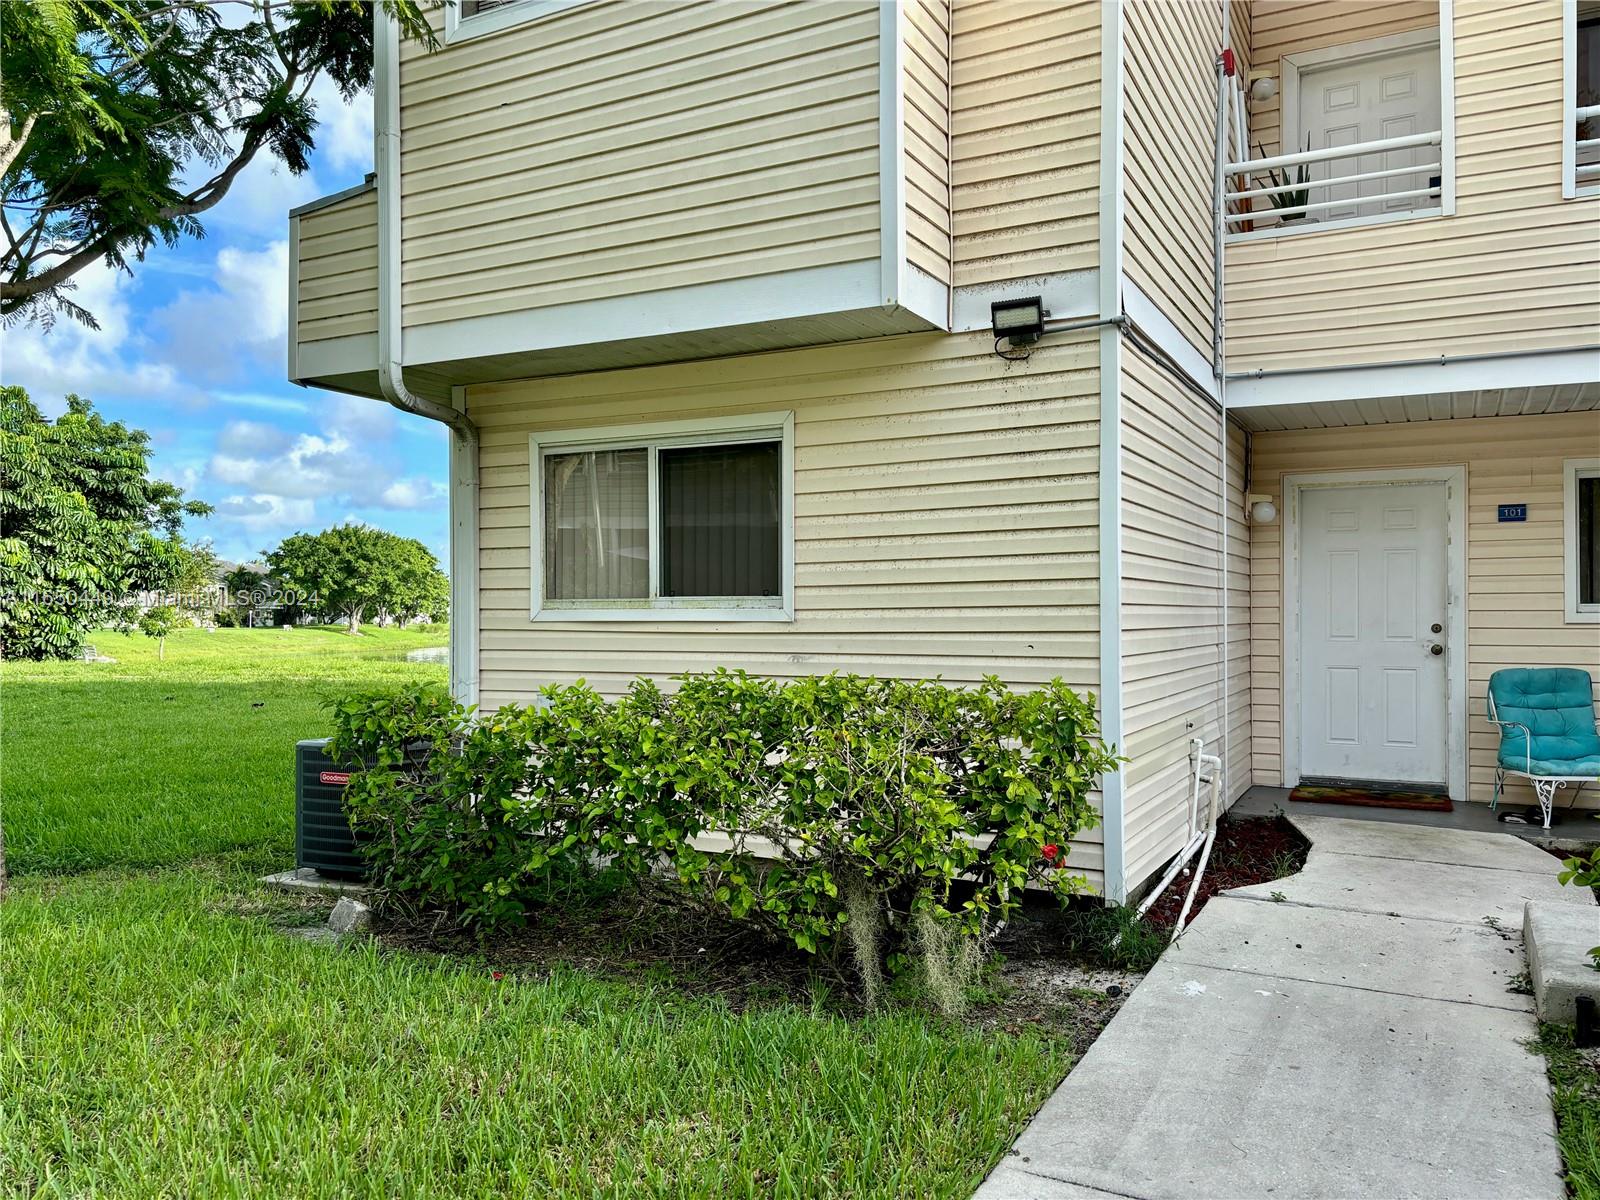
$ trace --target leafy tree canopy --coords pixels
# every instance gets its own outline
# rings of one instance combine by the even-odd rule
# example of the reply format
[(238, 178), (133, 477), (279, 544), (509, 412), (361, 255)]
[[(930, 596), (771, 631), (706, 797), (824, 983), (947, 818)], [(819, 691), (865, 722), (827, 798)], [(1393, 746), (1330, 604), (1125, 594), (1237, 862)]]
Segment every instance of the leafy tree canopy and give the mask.
[[(204, 235), (198, 216), (220, 202), (248, 163), (264, 152), (295, 173), (306, 171), (317, 124), (310, 88), (325, 75), (346, 98), (370, 86), (373, 71), (372, 8), (365, 0), (33, 0), (6, 4), (0, 35), (0, 227), (0, 317), (51, 322), (61, 312), (93, 325), (93, 316), (70, 299), (73, 276), (98, 261), (124, 270), (157, 242)], [(406, 37), (436, 44), (419, 0), (380, 0)]]
[(9, 657), (68, 658), (80, 651), (86, 631), (114, 617), (134, 592), (175, 590), (194, 564), (193, 552), (181, 542), (183, 517), (209, 514), (209, 505), (184, 499), (180, 488), (148, 475), (148, 436), (142, 431), (104, 420), (87, 400), (69, 394), (67, 412), (54, 422), (44, 417), (22, 388), (0, 388), (0, 651)]
[(420, 541), (363, 525), (345, 524), (317, 533), (296, 533), (265, 556), (272, 577), (303, 598), (303, 607), (346, 620), (351, 632), (357, 632), (365, 615), (384, 613), (408, 620), (423, 614), (442, 616), (447, 604), (448, 584), (433, 555)]

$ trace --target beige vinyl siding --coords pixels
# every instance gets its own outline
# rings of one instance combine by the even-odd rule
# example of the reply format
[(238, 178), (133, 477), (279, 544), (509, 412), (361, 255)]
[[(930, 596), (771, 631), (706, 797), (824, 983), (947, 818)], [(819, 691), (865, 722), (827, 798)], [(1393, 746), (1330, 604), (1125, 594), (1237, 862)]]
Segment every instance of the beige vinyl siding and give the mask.
[[(1364, 0), (1254, 0), (1249, 6), (1249, 64), (1279, 75), (1281, 57), (1426, 28), (1436, 28), (1440, 22), (1438, 0), (1386, 0), (1381, 4)], [(1250, 133), (1252, 150), (1259, 143), (1265, 157), (1280, 153), (1281, 125), (1281, 92), (1267, 101), (1250, 101)]]
[(1256, 64), (1252, 47), (1252, 0), (1229, 0), (1229, 44), (1235, 53), (1240, 79), (1248, 92), (1250, 71)]
[(1211, 358), (1215, 253), (1213, 216), (1216, 103), (1215, 64), (1221, 32), (1222, 6), (1213, 2), (1174, 4), (1161, 0), (1129, 0), (1125, 5), (1125, 271), (1130, 278), (1204, 357)]
[[(1192, 771), (1190, 739), (1204, 738), (1208, 753), (1222, 755), (1222, 543), (1218, 469), (1220, 410), (1180, 385), (1135, 350), (1124, 354), (1122, 394), (1123, 494), (1122, 638), (1124, 754), (1125, 865), (1130, 891), (1134, 891), (1184, 845)], [(1251, 783), (1249, 529), (1243, 519), (1244, 433), (1229, 425), (1227, 507), (1229, 549), (1229, 759), (1227, 804)]]
[(986, 284), (1096, 267), (1098, 250), (1100, 5), (1094, 0), (1067, 3), (1044, 0), (955, 0), (952, 6), (951, 99), (954, 224), (954, 282), (957, 286)]
[[(836, 670), (974, 682), (991, 672), (1020, 687), (1061, 676), (1078, 689), (1097, 690), (1097, 559), (1098, 351), (1093, 337), (1042, 344), (1025, 365), (999, 363), (985, 334), (959, 337), (907, 336), (830, 347), (469, 388), (468, 411), (481, 427), (481, 696), (486, 707), (530, 699), (545, 682), (583, 677), (610, 694), (639, 674), (659, 677), (723, 666), (784, 678)], [(536, 431), (739, 413), (793, 411), (795, 451), (795, 619), (792, 623), (536, 622), (530, 621), (529, 435)], [(1072, 857), (1100, 885), (1099, 830)]]
[(369, 189), (354, 196), (299, 215), (298, 242), (290, 251), (298, 257), (298, 290), (295, 298), (296, 328), (291, 332), (301, 344), (351, 335), (377, 334), (377, 271), (376, 190)]
[(950, 0), (907, 0), (904, 9), (904, 128), (907, 261), (948, 287), (951, 279), (950, 145)]
[[(1517, 666), (1573, 666), (1600, 677), (1600, 632), (1594, 624), (1565, 624), (1563, 606), (1562, 466), (1564, 458), (1592, 455), (1600, 439), (1600, 414), (1588, 413), (1482, 418), (1255, 434), (1252, 440), (1252, 491), (1272, 495), (1283, 512), (1281, 482), (1283, 474), (1465, 463), (1467, 478), (1466, 573), (1467, 577), (1469, 801), (1489, 802), (1499, 737), (1485, 719), (1486, 680), (1495, 669)], [(1255, 778), (1274, 785), (1281, 780), (1282, 520), (1253, 529), (1252, 680)], [(1499, 524), (1497, 504), (1526, 501), (1529, 515), (1526, 524)], [(1514, 803), (1532, 803), (1530, 790), (1515, 784), (1508, 795)]]
[(408, 44), (402, 55), (404, 321), (414, 326), (686, 285), (703, 284), (879, 258), (879, 14), (870, 0), (812, 0), (805, 5), (634, 3), (601, 0), (427, 54)]
[[(1243, 370), (1373, 363), (1456, 354), (1590, 347), (1600, 344), (1594, 299), (1600, 292), (1600, 200), (1563, 201), (1560, 192), (1562, 120), (1561, 6), (1544, 0), (1459, 0), (1455, 9), (1457, 215), (1238, 243), (1227, 248), (1229, 368)], [(1259, 4), (1253, 16), (1257, 54), (1274, 27)]]

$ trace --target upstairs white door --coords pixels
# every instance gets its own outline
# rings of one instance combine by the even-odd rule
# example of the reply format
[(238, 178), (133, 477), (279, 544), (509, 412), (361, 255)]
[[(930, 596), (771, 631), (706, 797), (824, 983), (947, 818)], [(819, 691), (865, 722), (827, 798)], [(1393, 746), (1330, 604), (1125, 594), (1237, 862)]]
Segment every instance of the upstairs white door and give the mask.
[[(1285, 152), (1305, 150), (1308, 137), (1313, 150), (1436, 131), (1441, 128), (1439, 50), (1436, 44), (1377, 56), (1301, 70), (1298, 89), (1299, 135), (1296, 144), (1284, 147)], [(1348, 204), (1315, 211), (1309, 216), (1323, 222), (1431, 207), (1439, 202), (1435, 195), (1388, 200), (1366, 199), (1390, 192), (1430, 189), (1432, 177), (1439, 175), (1440, 147), (1424, 146), (1320, 162), (1311, 168), (1311, 179), (1329, 179), (1376, 171), (1418, 167), (1417, 172), (1312, 190), (1311, 202), (1347, 200)]]
[(1447, 486), (1443, 483), (1307, 488), (1300, 493), (1298, 596), (1300, 775), (1365, 781), (1445, 784), (1447, 779)]

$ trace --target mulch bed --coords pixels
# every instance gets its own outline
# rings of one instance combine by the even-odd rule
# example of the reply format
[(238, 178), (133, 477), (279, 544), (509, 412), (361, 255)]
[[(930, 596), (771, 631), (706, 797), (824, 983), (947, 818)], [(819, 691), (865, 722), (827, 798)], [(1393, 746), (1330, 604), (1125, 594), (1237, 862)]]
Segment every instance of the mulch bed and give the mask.
[[(1285, 817), (1237, 817), (1225, 814), (1219, 821), (1217, 838), (1188, 920), (1190, 924), (1211, 897), (1229, 889), (1272, 881), (1298, 872), (1303, 866), (1310, 844)], [(1148, 912), (1145, 920), (1169, 931), (1176, 923), (1193, 874), (1180, 874)]]
[[(655, 984), (689, 995), (716, 997), (735, 1011), (777, 1003), (797, 1003), (855, 1017), (864, 1011), (852, 971), (767, 938), (751, 926), (720, 914), (667, 903), (651, 892), (625, 888), (612, 895), (589, 898), (536, 913), (527, 926), (481, 939), (454, 926), (443, 914), (381, 915), (373, 931), (386, 947), (480, 962), (485, 970), (536, 976), (567, 967), (608, 978)], [(966, 1024), (1015, 1033), (1026, 1027), (1042, 1027), (1066, 1039), (1081, 1054), (1115, 1013), (1144, 972), (1099, 963), (1063, 945), (1054, 927), (1058, 911), (1053, 902), (1032, 904), (1009, 924), (996, 945), (1000, 955), (980, 985), (981, 998), (960, 1018)]]

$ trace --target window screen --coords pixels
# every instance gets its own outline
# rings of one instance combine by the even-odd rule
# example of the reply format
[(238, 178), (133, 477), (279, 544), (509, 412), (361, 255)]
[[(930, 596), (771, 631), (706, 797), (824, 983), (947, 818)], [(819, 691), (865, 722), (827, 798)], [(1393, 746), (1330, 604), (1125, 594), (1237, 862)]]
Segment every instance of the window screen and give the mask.
[(544, 458), (544, 498), (545, 596), (557, 600), (596, 600), (641, 599), (649, 597), (648, 451), (643, 448), (551, 454)]
[(517, 0), (461, 0), (459, 12), (462, 18), (467, 18), (515, 3)]
[(772, 597), (781, 594), (780, 555), (781, 519), (779, 442), (712, 447), (670, 448), (660, 450), (659, 471), (661, 530), (661, 595), (668, 597)]
[(1580, 475), (1576, 480), (1577, 526), (1578, 604), (1583, 605), (1600, 605), (1600, 475)]

